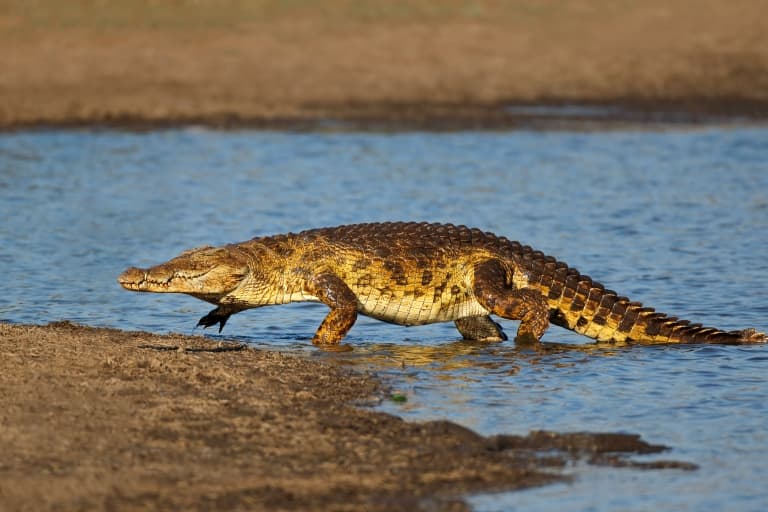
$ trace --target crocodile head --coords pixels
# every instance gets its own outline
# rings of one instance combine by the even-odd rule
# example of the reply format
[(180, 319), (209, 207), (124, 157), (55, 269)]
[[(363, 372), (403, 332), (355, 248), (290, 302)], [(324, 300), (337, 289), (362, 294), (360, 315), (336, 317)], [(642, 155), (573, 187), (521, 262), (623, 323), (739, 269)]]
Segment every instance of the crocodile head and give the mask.
[(183, 293), (214, 303), (237, 288), (250, 274), (247, 255), (231, 247), (213, 247), (207, 246), (186, 251), (165, 263), (145, 269), (133, 267), (126, 269), (118, 278), (119, 284), (125, 289), (134, 291), (162, 293)]

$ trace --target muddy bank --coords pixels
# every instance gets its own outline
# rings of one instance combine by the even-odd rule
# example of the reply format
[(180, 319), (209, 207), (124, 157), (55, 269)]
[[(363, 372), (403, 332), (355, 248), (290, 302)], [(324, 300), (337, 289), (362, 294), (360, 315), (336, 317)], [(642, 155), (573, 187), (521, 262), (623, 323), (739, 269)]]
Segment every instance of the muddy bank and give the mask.
[[(691, 122), (724, 118), (768, 119), (768, 19), (759, 0), (611, 2), (607, 0), (550, 2), (431, 2), (427, 0), (395, 4), (378, 0), (303, 2), (158, 2), (118, 0), (107, 3), (90, 3), (79, 11), (52, 0), (30, 3), (7, 1), (0, 14), (0, 127), (103, 125), (144, 129), (189, 124), (229, 127), (312, 129), (365, 128), (465, 128), (558, 127), (588, 120), (587, 126), (632, 122)], [(522, 113), (505, 107), (537, 104), (620, 106), (597, 116)]]
[(450, 422), (411, 423), (358, 405), (375, 403), (388, 392), (374, 376), (352, 373), (330, 365), (232, 344), (218, 344), (202, 337), (162, 336), (57, 323), (45, 326), (0, 325), (0, 510), (213, 510), (465, 510), (462, 496), (472, 492), (519, 489), (568, 479), (561, 468), (576, 457), (597, 464), (655, 469), (694, 469), (690, 464), (671, 461), (640, 463), (627, 458), (627, 454), (656, 453), (664, 449), (630, 435), (532, 433), (528, 436), (482, 436)]

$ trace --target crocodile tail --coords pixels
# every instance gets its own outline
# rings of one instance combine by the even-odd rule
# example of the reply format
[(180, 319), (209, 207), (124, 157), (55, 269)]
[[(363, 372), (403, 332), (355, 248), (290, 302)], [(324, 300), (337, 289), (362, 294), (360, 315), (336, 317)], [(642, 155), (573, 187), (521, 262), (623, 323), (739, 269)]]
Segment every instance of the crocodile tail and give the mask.
[(768, 342), (766, 335), (751, 329), (735, 331), (725, 331), (669, 316), (619, 295), (563, 263), (536, 251), (525, 252), (526, 267), (532, 270), (528, 277), (528, 285), (541, 289), (549, 302), (551, 323), (564, 327), (599, 341), (624, 342), (679, 343), (749, 343)]

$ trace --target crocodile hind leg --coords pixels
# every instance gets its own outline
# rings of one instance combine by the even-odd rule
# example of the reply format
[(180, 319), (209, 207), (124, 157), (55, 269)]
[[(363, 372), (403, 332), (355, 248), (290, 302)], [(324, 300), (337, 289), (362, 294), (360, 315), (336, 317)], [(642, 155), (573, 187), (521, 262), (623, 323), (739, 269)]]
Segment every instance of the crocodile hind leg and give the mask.
[(467, 317), (456, 319), (455, 324), (458, 330), (462, 335), (465, 340), (472, 340), (492, 342), (499, 341), (503, 341), (508, 339), (506, 335), (499, 324), (491, 319), (489, 316), (479, 316), (475, 317)]
[(535, 343), (539, 340), (549, 325), (549, 307), (545, 298), (539, 291), (529, 288), (516, 288), (513, 284), (506, 266), (500, 260), (490, 260), (475, 266), (473, 291), (478, 302), (490, 312), (504, 318), (520, 321), (515, 341), (519, 343)]
[(317, 330), (311, 343), (318, 345), (338, 344), (352, 327), (357, 317), (357, 298), (348, 286), (339, 278), (332, 274), (319, 274), (306, 282), (306, 290), (316, 297), (323, 303), (330, 307), (330, 311)]

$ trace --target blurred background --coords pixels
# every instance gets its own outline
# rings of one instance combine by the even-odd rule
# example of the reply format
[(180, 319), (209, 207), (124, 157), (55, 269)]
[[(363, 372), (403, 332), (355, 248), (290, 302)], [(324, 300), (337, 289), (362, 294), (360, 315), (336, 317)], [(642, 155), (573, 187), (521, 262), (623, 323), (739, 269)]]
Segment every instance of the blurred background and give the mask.
[(499, 107), (522, 104), (619, 104), (646, 111), (712, 112), (764, 117), (768, 111), (768, 21), (762, 0), (474, 0), (470, 1), (304, 0), (0, 0), (0, 125), (104, 123), (158, 123), (199, 122), (215, 125), (238, 124), (279, 126), (324, 119), (482, 126), (506, 123), (514, 113)]

